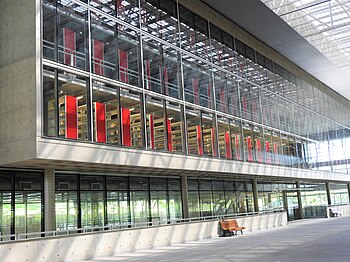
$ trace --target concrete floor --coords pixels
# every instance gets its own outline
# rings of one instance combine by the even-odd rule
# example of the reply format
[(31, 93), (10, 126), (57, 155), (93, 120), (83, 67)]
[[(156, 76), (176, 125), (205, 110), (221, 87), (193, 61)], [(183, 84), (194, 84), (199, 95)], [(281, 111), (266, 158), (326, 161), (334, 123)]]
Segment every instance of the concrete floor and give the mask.
[(325, 219), (312, 219), (292, 222), (286, 227), (263, 231), (247, 232), (243, 235), (212, 239), (203, 241), (193, 242), (166, 247), (149, 250), (138, 251), (130, 253), (125, 253), (111, 257), (96, 258), (88, 261), (95, 262), (109, 262), (114, 261), (137, 262), (167, 262), (171, 261), (202, 262), (228, 262), (232, 261), (237, 262), (255, 261), (264, 262), (308, 262), (312, 261), (323, 262), (335, 262), (350, 261), (350, 216)]

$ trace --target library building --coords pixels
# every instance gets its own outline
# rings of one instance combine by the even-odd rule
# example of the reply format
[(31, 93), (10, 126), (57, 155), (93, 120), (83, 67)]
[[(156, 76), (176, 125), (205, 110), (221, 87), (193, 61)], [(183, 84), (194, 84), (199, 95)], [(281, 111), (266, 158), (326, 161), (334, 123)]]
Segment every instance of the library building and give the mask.
[[(302, 23), (287, 3), (279, 9), (269, 1), (251, 1), (177, 0), (17, 0), (5, 2), (0, 9), (0, 240), (7, 242), (50, 232), (55, 236), (66, 231), (77, 235), (89, 231), (143, 228), (165, 228), (195, 221), (216, 221), (225, 216), (250, 217), (283, 213), (286, 221), (329, 216), (329, 207), (345, 208), (349, 203), (350, 177), (350, 95), (347, 91), (350, 78), (319, 51), (296, 32), (288, 23)], [(269, 18), (258, 24), (264, 14)], [(350, 56), (343, 55), (342, 60), (350, 60)], [(321, 30), (314, 22), (315, 29)]]

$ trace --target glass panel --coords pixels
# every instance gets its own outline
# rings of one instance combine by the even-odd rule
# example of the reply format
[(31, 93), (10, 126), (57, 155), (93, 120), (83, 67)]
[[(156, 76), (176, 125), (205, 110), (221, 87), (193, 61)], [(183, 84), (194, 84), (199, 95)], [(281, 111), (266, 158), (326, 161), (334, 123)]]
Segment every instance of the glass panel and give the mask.
[(56, 230), (62, 230), (77, 229), (78, 227), (78, 213), (79, 215), (78, 207), (77, 192), (60, 192), (55, 194), (55, 200), (56, 223)]
[[(90, 5), (101, 10), (102, 11), (110, 15), (115, 16), (116, 14), (115, 9), (116, 11), (116, 2), (120, 4), (121, 1), (115, 0), (90, 0)], [(89, 0), (84, 0), (85, 2)]]
[(123, 177), (107, 176), (106, 179), (106, 184), (107, 190), (127, 190), (128, 188), (128, 179), (127, 177)]
[(77, 175), (59, 174), (55, 174), (56, 191), (63, 190), (77, 190), (78, 188), (78, 182)]
[(141, 0), (141, 12), (144, 18), (141, 22), (142, 30), (146, 31), (150, 33), (154, 36), (160, 38), (173, 44), (177, 44), (179, 36), (178, 31), (178, 22), (176, 16), (176, 12), (175, 8), (176, 4), (176, 1), (168, 0), (157, 1), (147, 1)]
[(171, 191), (169, 188), (169, 216), (170, 220), (182, 219), (182, 202), (181, 191)]
[(43, 186), (43, 178), (42, 174), (25, 172), (16, 172), (15, 175), (15, 189), (18, 190), (38, 190), (36, 191), (42, 190)]
[(132, 223), (141, 223), (145, 226), (145, 223), (149, 222), (149, 215), (150, 217), (149, 210), (149, 196), (148, 191), (132, 191), (130, 194), (131, 199), (130, 200), (131, 219)]
[(58, 61), (67, 65), (83, 69), (87, 69), (86, 57), (87, 47), (87, 8), (78, 4), (68, 1), (60, 1), (57, 6), (58, 12), (56, 13), (58, 22), (57, 26), (58, 34)]
[(54, 85), (55, 77), (55, 72), (58, 71), (48, 67), (44, 66), (43, 71), (43, 113), (44, 123), (43, 130), (43, 134), (47, 136), (53, 136), (53, 137), (57, 136), (57, 109), (56, 105)]
[(0, 192), (0, 233), (2, 237), (6, 235), (10, 235), (11, 233), (12, 216), (11, 207), (11, 202), (12, 194), (9, 192)]
[(117, 73), (117, 69), (118, 45), (118, 32), (116, 29), (116, 22), (106, 17), (92, 11), (91, 14), (91, 48), (92, 56), (91, 63), (92, 61), (91, 70), (92, 72), (113, 79), (118, 79)]
[(206, 216), (212, 216), (213, 214), (212, 209), (213, 205), (212, 196), (212, 192), (210, 191), (200, 191), (200, 202), (201, 212), (201, 216), (205, 217)]
[(226, 158), (231, 159), (232, 157), (232, 146), (230, 136), (228, 120), (226, 118), (218, 116), (217, 120), (218, 126), (218, 146), (219, 148), (220, 158)]
[(243, 123), (242, 125), (243, 129), (244, 143), (244, 151), (245, 161), (253, 162), (255, 160), (254, 157), (254, 142), (252, 126), (249, 124)]
[(94, 118), (94, 141), (98, 142), (116, 144), (120, 144), (120, 116), (118, 107), (119, 103), (117, 94), (116, 87), (105, 83), (97, 81), (93, 81), (93, 96)]
[(229, 121), (231, 138), (231, 144), (233, 152), (232, 157), (236, 160), (243, 160), (242, 141), (243, 143), (242, 134), (241, 122), (237, 120), (230, 119)]
[(147, 148), (155, 150), (163, 150), (167, 149), (165, 141), (166, 128), (164, 118), (164, 113), (163, 100), (154, 98), (150, 96), (146, 96), (146, 116), (147, 138)]
[(180, 97), (181, 76), (180, 72), (179, 53), (174, 49), (167, 45), (158, 42), (154, 39), (144, 36), (143, 39), (143, 55), (144, 63), (143, 61), (144, 71), (144, 85), (146, 89), (165, 94), (176, 98)]
[(80, 178), (80, 190), (104, 190), (105, 187), (104, 182), (104, 176), (100, 176), (92, 175), (90, 176), (86, 175), (82, 175)]
[(224, 73), (217, 71), (219, 72), (214, 73), (215, 92), (216, 102), (216, 110), (227, 113), (228, 111), (228, 105), (227, 94), (228, 94), (226, 86), (226, 76)]
[(81, 76), (59, 70), (58, 75), (58, 95), (59, 131), (59, 137), (72, 139), (87, 140), (88, 136), (87, 105), (87, 79)]
[(188, 194), (188, 199), (189, 213), (189, 217), (193, 218), (196, 217), (200, 217), (200, 210), (199, 205), (200, 207), (199, 198), (199, 192), (197, 191), (189, 191)]
[(15, 195), (15, 234), (23, 233), (38, 232), (42, 232), (42, 226), (41, 222), (42, 218), (41, 213), (42, 215), (42, 203), (41, 192), (16, 192)]
[(330, 189), (331, 203), (333, 205), (341, 204), (345, 204), (349, 202), (349, 198), (348, 185), (346, 184), (336, 184), (330, 183), (329, 185)]
[(103, 226), (104, 224), (104, 197), (103, 192), (97, 192), (99, 191), (92, 192), (86, 191), (88, 192), (81, 192), (81, 219), (82, 227), (90, 227)]
[[(115, 0), (115, 8), (117, 15), (118, 18), (126, 22), (127, 23), (136, 27), (139, 27), (139, 16), (140, 12), (139, 5), (139, 1), (137, 0)], [(142, 13), (141, 18), (142, 20), (147, 19), (146, 14)]]
[(247, 211), (247, 199), (245, 187), (245, 183), (243, 182), (235, 182), (235, 196), (234, 196), (236, 208), (237, 208), (236, 212), (239, 213), (246, 213)]
[(140, 74), (141, 76), (140, 67), (141, 63), (140, 54), (141, 50), (140, 49), (140, 39), (139, 32), (131, 29), (122, 25), (118, 25), (118, 51), (119, 69), (118, 80), (122, 82), (136, 86), (141, 87)]
[(148, 191), (149, 189), (149, 180), (148, 178), (136, 177), (131, 177), (129, 178), (130, 186), (130, 190), (143, 190)]
[[(226, 87), (227, 91), (228, 107), (229, 113), (235, 116), (240, 116), (239, 96), (238, 95), (238, 83), (233, 76), (228, 76), (227, 79)], [(216, 99), (218, 99), (217, 96)]]
[(186, 54), (183, 54), (182, 57), (184, 76), (185, 100), (192, 103), (204, 106), (204, 107), (213, 108), (213, 87), (211, 73), (211, 66)]
[(168, 150), (170, 151), (179, 152), (183, 152), (184, 149), (183, 144), (184, 137), (183, 136), (183, 128), (184, 124), (182, 119), (183, 115), (183, 108), (182, 106), (177, 104), (171, 103), (167, 101), (166, 103), (167, 117), (167, 123), (168, 145)]
[(260, 127), (254, 126), (253, 129), (254, 144), (253, 147), (255, 157), (255, 161), (259, 163), (263, 163), (264, 156), (263, 147), (263, 135), (262, 130)]
[(213, 191), (213, 215), (221, 215), (226, 214), (225, 197), (224, 191)]
[(202, 131), (200, 117), (200, 111), (187, 108), (186, 109), (187, 126), (188, 144), (188, 150), (189, 154), (199, 155), (203, 155), (203, 148)]
[(168, 205), (167, 192), (165, 191), (151, 191), (151, 207), (152, 225), (162, 224), (167, 223), (168, 217)]
[(216, 136), (217, 138), (215, 124), (213, 117), (213, 115), (209, 113), (202, 113), (202, 133), (203, 137), (204, 155), (209, 156), (217, 157), (217, 147)]
[[(119, 225), (128, 224), (129, 222), (129, 215), (128, 196), (127, 191), (120, 191), (116, 192), (107, 192), (107, 221), (108, 225)], [(122, 183), (118, 184), (122, 186)]]
[(56, 11), (54, 6), (50, 3), (53, 1), (47, 0), (43, 0), (42, 2), (43, 30), (43, 57), (49, 59), (53, 60), (57, 60), (56, 56), (57, 52), (57, 49), (55, 52), (55, 35), (56, 35), (55, 31), (56, 25), (55, 27), (56, 21)]
[(141, 108), (140, 103), (140, 95), (138, 92), (125, 89), (121, 89), (120, 101), (122, 113), (122, 145), (129, 146), (137, 147), (139, 148), (143, 147), (141, 134), (142, 134)]

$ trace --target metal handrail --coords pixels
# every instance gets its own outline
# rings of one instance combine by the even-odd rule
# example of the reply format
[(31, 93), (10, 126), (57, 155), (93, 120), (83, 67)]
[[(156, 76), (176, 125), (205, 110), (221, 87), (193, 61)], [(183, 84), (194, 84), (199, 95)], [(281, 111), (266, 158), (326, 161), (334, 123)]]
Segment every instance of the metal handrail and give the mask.
[(257, 215), (262, 215), (281, 212), (285, 212), (285, 208), (276, 208), (271, 210), (258, 212), (235, 213), (229, 214), (224, 214), (209, 216), (196, 217), (176, 219), (172, 219), (161, 221), (153, 222), (155, 221), (133, 223), (117, 224), (113, 225), (113, 224), (104, 226), (88, 227), (74, 229), (51, 231), (36, 232), (26, 233), (22, 233), (10, 235), (0, 235), (0, 243), (14, 241), (20, 241), (32, 239), (36, 239), (50, 237), (60, 237), (73, 234), (86, 234), (94, 232), (109, 231), (119, 231), (129, 229), (149, 227), (156, 227), (172, 225), (176, 224), (189, 223), (199, 222), (204, 221), (208, 221), (219, 220), (231, 218), (245, 217)]

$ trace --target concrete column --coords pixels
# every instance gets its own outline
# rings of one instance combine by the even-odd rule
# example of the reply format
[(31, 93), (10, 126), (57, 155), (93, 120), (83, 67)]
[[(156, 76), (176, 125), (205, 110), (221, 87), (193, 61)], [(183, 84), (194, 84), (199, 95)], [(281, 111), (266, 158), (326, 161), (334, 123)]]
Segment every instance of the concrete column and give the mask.
[(181, 183), (182, 201), (182, 212), (183, 218), (187, 218), (189, 217), (189, 213), (188, 196), (188, 187), (187, 176), (183, 175), (185, 176), (181, 176)]
[(304, 214), (302, 206), (302, 202), (301, 193), (300, 186), (300, 182), (297, 181), (296, 183), (297, 191), (298, 204), (298, 208), (300, 213), (300, 219), (303, 219), (304, 218)]
[(45, 231), (55, 231), (56, 229), (55, 202), (55, 173), (54, 169), (45, 169), (44, 172), (44, 206), (45, 214), (44, 212), (45, 222)]
[(328, 182), (324, 184), (326, 185), (327, 200), (329, 206), (330, 205), (332, 204), (330, 191), (330, 187)]
[(252, 182), (253, 197), (254, 203), (254, 210), (255, 212), (259, 212), (258, 197), (257, 183), (257, 179), (253, 179)]

